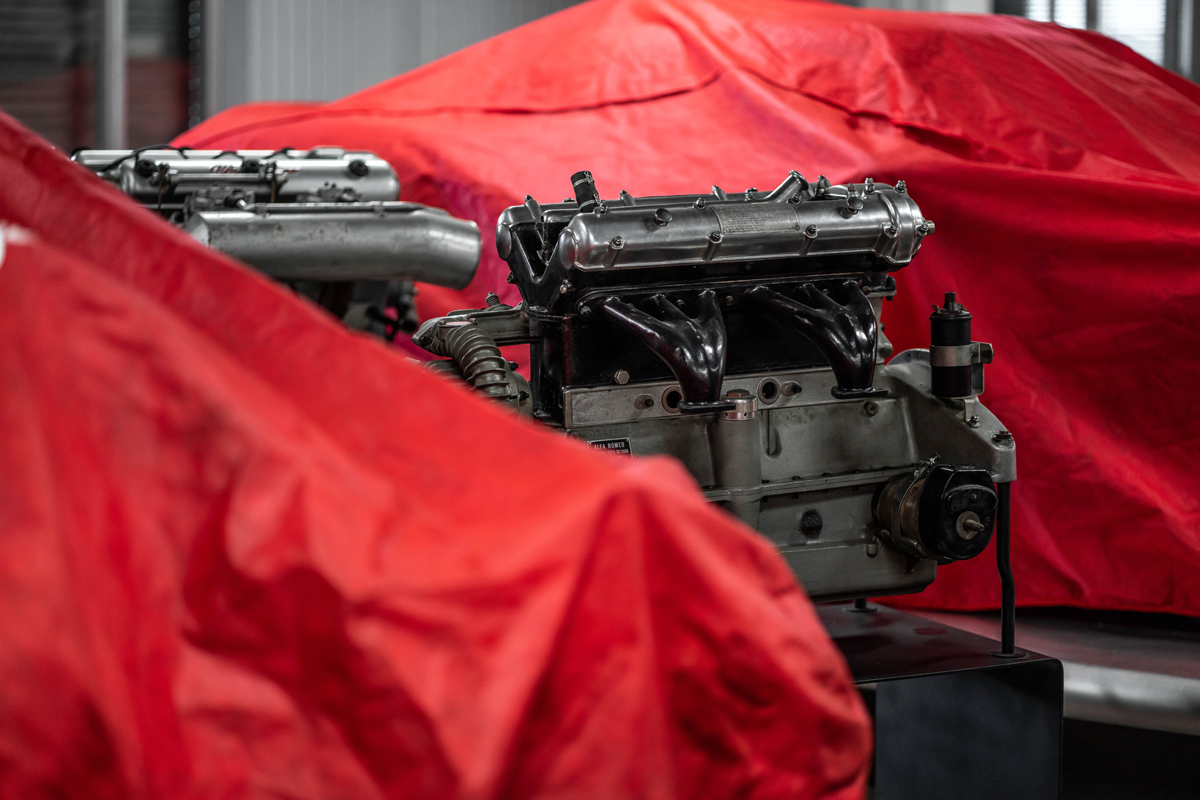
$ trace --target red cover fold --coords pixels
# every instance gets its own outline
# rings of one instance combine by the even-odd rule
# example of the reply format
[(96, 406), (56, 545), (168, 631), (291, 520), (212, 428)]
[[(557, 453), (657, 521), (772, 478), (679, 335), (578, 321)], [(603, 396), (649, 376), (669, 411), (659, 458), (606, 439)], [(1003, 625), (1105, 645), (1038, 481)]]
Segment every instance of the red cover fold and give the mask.
[(709, 506), (671, 460), (625, 460), (552, 433), (407, 360), (378, 341), (349, 331), (282, 288), (202, 246), (113, 190), (0, 113), (0, 548), (0, 797), (159, 798), (860, 797), (869, 764), (870, 724), (840, 655), (784, 564), (768, 544)]
[[(792, 169), (838, 181), (905, 181), (936, 229), (912, 265), (898, 273), (899, 295), (884, 311), (888, 335), (899, 349), (927, 345), (929, 307), (952, 289), (974, 314), (976, 338), (997, 348), (983, 400), (1016, 434), (1020, 478), (1014, 486), (1014, 553), (1018, 603), (1200, 614), (1200, 361), (1191, 345), (1200, 324), (1200, 88), (1099, 35), (1011, 17), (881, 11), (799, 0), (594, 0), (499, 36), (331, 104), (233, 108), (182, 136), (178, 143), (201, 147), (347, 146), (373, 149), (400, 173), (404, 198), (437, 205), (491, 230), (500, 211), (529, 195), (552, 202), (570, 194), (569, 174), (589, 168), (604, 196), (698, 192), (715, 183), (730, 189), (773, 187)], [(942, 569), (933, 587), (902, 602), (936, 608), (983, 609), (999, 604), (994, 558), (990, 554)], [(420, 300), (425, 316), (482, 303), (487, 290), (518, 299), (494, 250), (487, 246), (477, 281), (462, 294), (428, 286)]]

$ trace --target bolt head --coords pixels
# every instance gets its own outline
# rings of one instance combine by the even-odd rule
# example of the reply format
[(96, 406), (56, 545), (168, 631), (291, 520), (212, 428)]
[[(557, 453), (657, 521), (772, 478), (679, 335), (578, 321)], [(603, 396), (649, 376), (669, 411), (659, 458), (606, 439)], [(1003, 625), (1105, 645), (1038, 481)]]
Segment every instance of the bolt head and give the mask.
[(820, 513), (814, 509), (809, 509), (803, 513), (799, 521), (798, 527), (801, 532), (808, 536), (815, 536), (820, 533), (823, 527), (823, 520)]

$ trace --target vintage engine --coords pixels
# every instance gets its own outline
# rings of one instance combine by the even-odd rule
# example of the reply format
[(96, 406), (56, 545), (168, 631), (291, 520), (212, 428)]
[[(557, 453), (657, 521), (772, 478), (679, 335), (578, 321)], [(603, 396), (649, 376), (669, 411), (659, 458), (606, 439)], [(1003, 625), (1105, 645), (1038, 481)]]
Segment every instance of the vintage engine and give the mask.
[[(810, 183), (794, 171), (772, 192), (727, 193), (714, 186), (710, 194), (601, 200), (589, 172), (573, 175), (576, 200), (542, 206), (531, 198), (501, 214), (496, 243), (524, 300), (512, 308), (489, 296), (489, 307), (425, 322), (413, 341), (450, 360), (433, 365), (457, 373), (478, 389), (600, 448), (633, 455), (669, 454), (684, 464), (708, 496), (776, 543), (814, 600), (830, 600), (920, 591), (933, 580), (938, 565), (977, 556), (987, 546), (997, 521), (998, 494), (1015, 476), (1015, 444), (998, 420), (976, 400), (992, 349), (971, 339), (971, 315), (950, 292), (931, 318), (931, 348), (895, 355), (879, 321), (884, 301), (897, 291), (893, 273), (909, 263), (932, 228), (903, 185)], [(531, 383), (527, 384), (500, 355), (498, 345), (531, 344)]]
[(414, 280), (463, 289), (472, 279), (479, 262), (482, 242), (476, 225), (423, 205), (396, 201), (401, 187), (391, 166), (373, 154), (333, 148), (305, 150), (257, 151), (211, 151), (184, 149), (147, 149), (132, 151), (83, 150), (72, 155), (74, 160), (106, 179), (141, 204), (156, 211), (183, 227), (197, 240), (238, 259), (310, 297), (353, 326), (392, 338), (398, 331), (415, 329)]

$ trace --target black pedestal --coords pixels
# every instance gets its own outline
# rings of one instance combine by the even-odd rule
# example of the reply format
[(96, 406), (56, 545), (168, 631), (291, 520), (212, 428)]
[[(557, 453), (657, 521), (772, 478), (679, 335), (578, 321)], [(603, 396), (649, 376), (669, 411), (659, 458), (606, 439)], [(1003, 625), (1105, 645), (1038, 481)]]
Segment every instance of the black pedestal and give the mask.
[(1019, 658), (998, 658), (994, 641), (882, 606), (870, 606), (874, 611), (855, 611), (850, 604), (818, 606), (823, 623), (846, 658), (857, 684), (875, 684), (876, 759), (874, 800), (991, 800), (1058, 800), (1060, 791), (1063, 691), (1063, 668), (1059, 661), (1030, 651)]

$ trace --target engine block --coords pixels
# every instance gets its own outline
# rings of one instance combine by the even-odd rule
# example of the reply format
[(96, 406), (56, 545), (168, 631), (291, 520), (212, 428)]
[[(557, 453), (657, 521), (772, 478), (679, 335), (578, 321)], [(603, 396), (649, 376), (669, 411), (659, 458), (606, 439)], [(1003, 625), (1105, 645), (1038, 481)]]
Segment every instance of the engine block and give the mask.
[[(461, 312), (423, 324), (413, 341), (442, 356), (472, 384), (597, 447), (634, 456), (669, 455), (685, 465), (707, 496), (775, 543), (814, 599), (825, 600), (917, 592), (933, 581), (938, 565), (976, 556), (987, 546), (996, 523), (998, 484), (1015, 479), (1015, 445), (998, 420), (976, 400), (992, 347), (971, 340), (970, 315), (951, 292), (931, 319), (932, 348), (895, 355), (879, 321), (884, 301), (897, 292), (893, 273), (910, 263), (933, 228), (903, 185), (810, 183), (794, 171), (773, 191), (702, 194), (601, 200), (589, 172), (573, 175), (574, 201), (542, 206), (531, 198), (500, 215), (496, 243), (524, 300), (512, 309), (492, 298), (488, 309)], [(490, 364), (477, 357), (465, 370), (452, 343), (469, 333), (496, 345), (530, 343), (530, 386), (507, 370), (497, 348)]]

